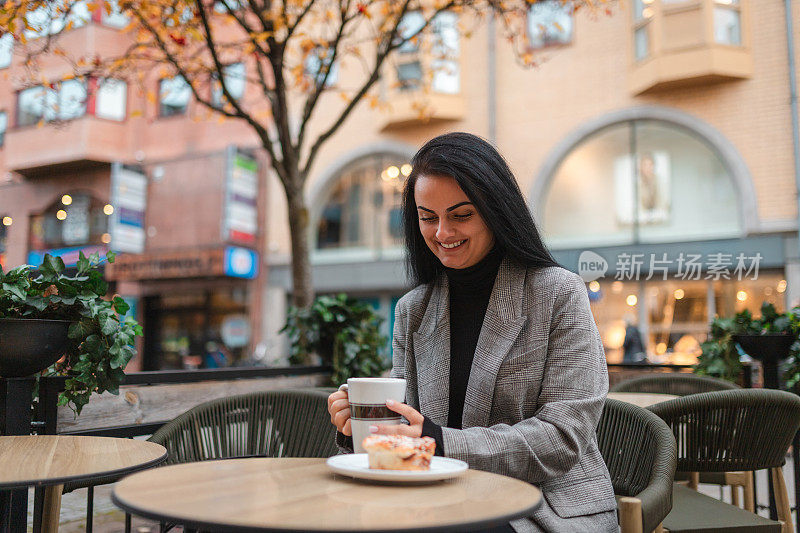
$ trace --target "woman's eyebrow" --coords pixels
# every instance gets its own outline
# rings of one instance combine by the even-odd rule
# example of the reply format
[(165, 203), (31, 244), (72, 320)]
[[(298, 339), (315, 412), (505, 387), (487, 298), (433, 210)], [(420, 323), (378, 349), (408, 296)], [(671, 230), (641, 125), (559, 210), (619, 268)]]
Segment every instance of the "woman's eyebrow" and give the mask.
[[(449, 207), (444, 211), (449, 212), (455, 209), (464, 205), (473, 205), (472, 202), (468, 201), (464, 201)], [(422, 206), (417, 206), (417, 209), (423, 210), (427, 212), (434, 213), (435, 215), (435, 211), (429, 209)]]

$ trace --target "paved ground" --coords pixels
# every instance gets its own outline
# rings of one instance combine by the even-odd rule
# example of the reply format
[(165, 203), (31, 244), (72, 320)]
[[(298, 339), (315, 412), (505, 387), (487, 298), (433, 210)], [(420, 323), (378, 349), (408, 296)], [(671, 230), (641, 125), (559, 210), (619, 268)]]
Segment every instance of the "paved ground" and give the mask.
[[(111, 493), (113, 489), (113, 485), (95, 487), (94, 498), (94, 531), (98, 533), (122, 533), (124, 529), (124, 513), (111, 502)], [(60, 533), (76, 533), (85, 531), (86, 497), (86, 489), (80, 489), (71, 493), (63, 495), (62, 501)], [(766, 471), (758, 472), (757, 483), (757, 499), (759, 504), (768, 505), (767, 481)], [(158, 524), (134, 517), (132, 531), (139, 533), (158, 532)], [(790, 456), (784, 468), (784, 474), (787, 484), (790, 502), (794, 505), (794, 478)], [(701, 485), (699, 490), (716, 498), (720, 498), (720, 487), (712, 485)], [(32, 524), (32, 506), (33, 494), (31, 490), (29, 498), (29, 524)], [(724, 492), (724, 500), (730, 503), (730, 489), (726, 488)], [(768, 517), (768, 511), (762, 510), (759, 514)], [(797, 526), (797, 519), (795, 513), (795, 526)]]

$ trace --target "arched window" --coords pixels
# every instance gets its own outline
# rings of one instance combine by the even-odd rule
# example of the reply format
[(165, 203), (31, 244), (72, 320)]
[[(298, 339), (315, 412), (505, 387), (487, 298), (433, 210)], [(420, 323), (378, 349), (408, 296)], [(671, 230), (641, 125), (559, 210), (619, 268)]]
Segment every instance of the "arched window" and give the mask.
[(554, 248), (568, 248), (639, 243), (650, 243), (738, 237), (742, 234), (742, 216), (736, 188), (729, 172), (716, 152), (696, 134), (680, 126), (657, 120), (633, 120), (608, 126), (590, 135), (574, 147), (556, 168), (542, 202), (541, 222), (546, 241)]
[(402, 240), (401, 194), (405, 178), (412, 168), (401, 157), (388, 154), (373, 154), (360, 159), (349, 165), (334, 179), (319, 214), (316, 235), (316, 248), (320, 250), (343, 248), (383, 249), (399, 246)]
[(46, 209), (43, 213), (31, 216), (30, 241), (29, 245), (31, 250), (42, 250), (65, 247), (108, 244), (111, 240), (108, 231), (108, 219), (113, 210), (106, 206), (103, 202), (84, 192), (70, 192), (63, 195)]

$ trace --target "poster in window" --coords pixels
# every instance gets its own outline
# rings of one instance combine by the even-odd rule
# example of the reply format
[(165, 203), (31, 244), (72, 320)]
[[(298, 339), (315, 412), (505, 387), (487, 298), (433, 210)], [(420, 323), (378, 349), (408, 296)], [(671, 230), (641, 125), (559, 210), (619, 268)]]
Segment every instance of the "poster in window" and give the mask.
[[(634, 157), (630, 155), (618, 157), (614, 162), (614, 193), (617, 222), (622, 225), (631, 225), (634, 220), (634, 212), (638, 212), (637, 221), (638, 225), (652, 225), (666, 223), (669, 219), (671, 208), (671, 169), (669, 155), (666, 151), (653, 151), (637, 154), (635, 172), (633, 166)], [(634, 206), (634, 197), (637, 201)]]

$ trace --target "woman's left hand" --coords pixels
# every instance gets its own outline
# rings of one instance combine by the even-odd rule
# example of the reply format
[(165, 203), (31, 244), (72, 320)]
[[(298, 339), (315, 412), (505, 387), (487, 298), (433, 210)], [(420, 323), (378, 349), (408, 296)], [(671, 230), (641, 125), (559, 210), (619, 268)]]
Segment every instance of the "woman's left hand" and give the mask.
[(371, 434), (394, 434), (403, 435), (411, 437), (420, 437), (422, 434), (422, 428), (424, 416), (416, 410), (406, 404), (387, 399), (386, 404), (389, 409), (405, 417), (409, 422), (409, 424), (375, 425), (369, 428)]

